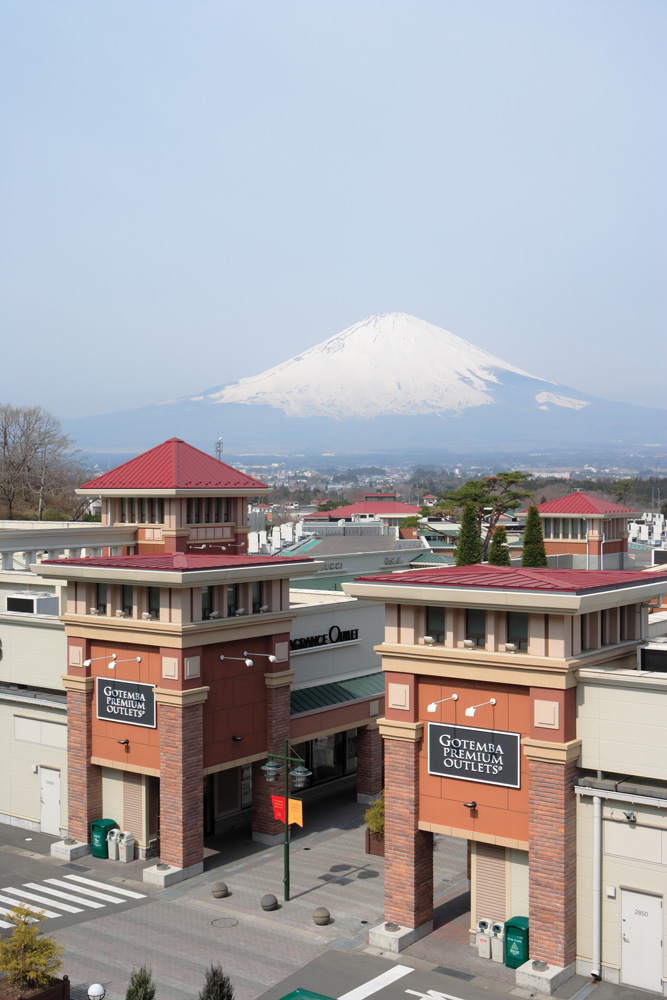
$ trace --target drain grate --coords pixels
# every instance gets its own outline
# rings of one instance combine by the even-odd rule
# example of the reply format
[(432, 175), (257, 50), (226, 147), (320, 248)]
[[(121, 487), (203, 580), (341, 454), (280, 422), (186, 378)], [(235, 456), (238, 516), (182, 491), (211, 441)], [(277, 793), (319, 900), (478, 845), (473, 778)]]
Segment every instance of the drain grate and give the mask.
[(211, 921), (211, 925), (215, 927), (230, 928), (238, 925), (238, 920), (231, 918), (217, 918)]
[(80, 872), (88, 872), (93, 870), (89, 867), (72, 863), (65, 863), (62, 867), (72, 870)]
[(441, 966), (436, 966), (432, 971), (464, 981), (468, 982), (473, 980), (477, 976), (467, 973), (447, 967)]

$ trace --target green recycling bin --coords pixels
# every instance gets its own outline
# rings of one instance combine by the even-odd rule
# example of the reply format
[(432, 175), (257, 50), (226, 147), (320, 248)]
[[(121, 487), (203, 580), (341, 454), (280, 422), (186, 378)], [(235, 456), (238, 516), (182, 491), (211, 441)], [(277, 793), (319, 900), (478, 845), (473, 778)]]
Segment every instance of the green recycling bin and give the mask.
[(515, 969), (529, 960), (529, 921), (528, 917), (516, 916), (505, 922), (505, 966)]
[(107, 835), (110, 830), (119, 826), (114, 820), (104, 818), (96, 820), (91, 823), (91, 835), (92, 853), (93, 857), (107, 859), (108, 855)]

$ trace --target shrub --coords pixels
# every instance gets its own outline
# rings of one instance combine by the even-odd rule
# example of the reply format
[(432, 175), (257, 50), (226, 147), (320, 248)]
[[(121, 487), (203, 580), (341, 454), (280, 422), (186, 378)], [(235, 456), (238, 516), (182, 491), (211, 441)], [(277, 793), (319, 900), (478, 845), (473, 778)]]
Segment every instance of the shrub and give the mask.
[(385, 794), (383, 790), (379, 798), (374, 802), (370, 806), (364, 815), (364, 820), (367, 828), (371, 833), (378, 834), (384, 834), (385, 822)]
[(234, 1000), (234, 991), (229, 977), (224, 973), (220, 964), (212, 965), (205, 973), (205, 981), (203, 989), (199, 992), (199, 1000)]
[(126, 1000), (154, 1000), (156, 988), (152, 978), (152, 972), (144, 965), (138, 970), (133, 970), (130, 979), (126, 993)]
[(62, 967), (63, 961), (64, 946), (56, 944), (51, 938), (40, 936), (39, 925), (45, 918), (44, 911), (31, 910), (24, 904), (19, 904), (8, 913), (7, 918), (15, 927), (10, 937), (0, 942), (0, 971), (5, 973), (12, 987), (35, 988), (47, 988)]
[(493, 533), (488, 555), (488, 562), (490, 565), (503, 566), (511, 566), (511, 561), (507, 541), (507, 536), (505, 527), (501, 525), (496, 528)]

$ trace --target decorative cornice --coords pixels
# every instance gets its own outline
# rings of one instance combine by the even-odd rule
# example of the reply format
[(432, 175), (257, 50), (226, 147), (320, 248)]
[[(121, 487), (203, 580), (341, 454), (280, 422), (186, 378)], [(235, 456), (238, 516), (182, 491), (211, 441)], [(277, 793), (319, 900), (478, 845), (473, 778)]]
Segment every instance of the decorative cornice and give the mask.
[(154, 693), (156, 703), (164, 706), (184, 708), (199, 704), (203, 704), (207, 699), (210, 688), (207, 686), (197, 688), (180, 690), (178, 689), (168, 689), (156, 688)]
[(160, 769), (143, 766), (126, 764), (115, 760), (91, 756), (90, 760), (91, 764), (111, 768), (117, 770), (125, 771), (153, 776), (160, 777)]
[(295, 676), (295, 670), (285, 670), (274, 673), (265, 673), (264, 678), (266, 687), (272, 689), (290, 685), (293, 683)]
[(536, 740), (525, 736), (521, 741), (524, 754), (528, 760), (551, 763), (555, 763), (563, 765), (578, 758), (581, 750), (582, 740), (576, 739), (565, 743)]
[(65, 690), (80, 693), (92, 693), (94, 686), (94, 677), (87, 676), (63, 675), (61, 677)]
[(424, 723), (419, 721), (415, 722), (411, 722), (389, 719), (385, 718), (377, 719), (378, 728), (383, 739), (390, 739), (399, 741), (415, 743), (420, 742), (423, 736)]

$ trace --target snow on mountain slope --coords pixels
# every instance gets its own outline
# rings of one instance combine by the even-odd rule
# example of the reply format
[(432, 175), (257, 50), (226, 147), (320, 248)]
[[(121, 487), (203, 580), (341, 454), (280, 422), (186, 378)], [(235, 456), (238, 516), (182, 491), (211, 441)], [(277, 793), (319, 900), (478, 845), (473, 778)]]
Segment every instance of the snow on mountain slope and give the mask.
[[(547, 382), (476, 347), (444, 329), (405, 313), (393, 313), (370, 317), (278, 366), (202, 397), (193, 397), (192, 401), (205, 400), (214, 403), (236, 403), (273, 406), (291, 417), (370, 418), (386, 415), (442, 414), (494, 403), (491, 386), (502, 384), (499, 374), (508, 373)], [(557, 402), (551, 395), (549, 402)]]

